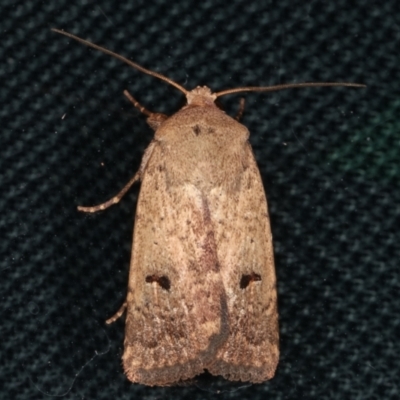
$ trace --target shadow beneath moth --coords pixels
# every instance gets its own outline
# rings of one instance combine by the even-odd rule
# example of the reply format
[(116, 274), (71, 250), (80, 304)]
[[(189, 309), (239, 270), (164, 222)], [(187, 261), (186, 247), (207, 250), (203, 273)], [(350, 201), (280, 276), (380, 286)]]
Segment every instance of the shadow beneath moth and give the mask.
[(345, 83), (311, 83), (289, 84), (267, 87), (243, 87), (212, 93), (208, 87), (197, 87), (190, 91), (160, 74), (150, 71), (119, 55), (66, 32), (55, 29), (52, 30), (119, 59), (142, 72), (167, 82), (185, 94), (188, 104), (171, 116), (151, 112), (143, 107), (125, 90), (124, 95), (147, 117), (147, 122), (155, 132), (154, 138), (145, 151), (139, 170), (117, 196), (95, 207), (77, 207), (82, 212), (97, 212), (117, 203), (135, 182), (142, 181), (136, 213), (127, 297), (119, 311), (106, 323), (112, 323), (127, 310), (123, 359), (124, 370), (130, 381), (152, 386), (167, 386), (189, 380), (206, 371), (233, 381), (260, 383), (274, 377), (279, 357), (279, 339), (276, 283), (271, 232), (266, 198), (260, 175), (249, 141), (249, 131), (239, 121), (244, 109), (243, 98), (235, 120), (216, 107), (215, 100), (223, 95), (254, 91), (264, 92), (293, 88), (332, 86), (365, 87), (361, 84)]

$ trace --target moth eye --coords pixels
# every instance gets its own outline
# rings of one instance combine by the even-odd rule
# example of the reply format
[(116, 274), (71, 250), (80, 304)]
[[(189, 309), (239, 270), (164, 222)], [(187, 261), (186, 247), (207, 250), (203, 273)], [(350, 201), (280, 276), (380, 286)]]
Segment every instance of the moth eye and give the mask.
[(250, 284), (251, 283), (257, 281), (261, 281), (261, 277), (260, 275), (253, 272), (250, 274), (246, 275), (242, 275), (242, 277), (240, 281), (240, 288), (243, 289), (247, 288)]
[(150, 275), (146, 276), (145, 280), (147, 283), (151, 283), (155, 282), (163, 289), (169, 291), (171, 284), (169, 278), (165, 276), (158, 276), (154, 274), (152, 275)]
[(193, 131), (197, 137), (200, 133), (201, 131), (201, 128), (197, 125), (193, 125), (195, 126), (192, 126)]

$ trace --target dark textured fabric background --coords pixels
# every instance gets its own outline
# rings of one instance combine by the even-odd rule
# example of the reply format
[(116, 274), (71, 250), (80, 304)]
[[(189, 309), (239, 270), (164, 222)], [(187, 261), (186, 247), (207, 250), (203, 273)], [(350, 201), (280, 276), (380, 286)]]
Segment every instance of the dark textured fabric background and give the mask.
[[(400, 208), (399, 172), (400, 148), (400, 7), (397, 1), (211, 1), (106, 1), (1, 1), (0, 10), (0, 210), (0, 361), (0, 399), (245, 399), (400, 399), (400, 313), (399, 238)], [(121, 94), (126, 88), (150, 110), (171, 114), (185, 103), (181, 92), (118, 61), (50, 31), (51, 26), (64, 29), (127, 56), (146, 67), (172, 78), (189, 89), (201, 84), (219, 90), (239, 86), (312, 81), (348, 81), (368, 84), (368, 89), (306, 89), (264, 94), (247, 94), (243, 122), (248, 128), (266, 189), (274, 238), (279, 297), (281, 357), (275, 378), (264, 384), (241, 387), (226, 385), (219, 395), (211, 382), (203, 387), (153, 388), (132, 384), (125, 378), (120, 361), (123, 347), (124, 320), (107, 327), (104, 321), (120, 307), (126, 292), (134, 214), (138, 188), (132, 189), (118, 205), (94, 216), (76, 212), (76, 205), (94, 205), (113, 197), (137, 170), (144, 150), (154, 134), (142, 117)], [(220, 99), (225, 109), (231, 116), (237, 111), (240, 95)]]

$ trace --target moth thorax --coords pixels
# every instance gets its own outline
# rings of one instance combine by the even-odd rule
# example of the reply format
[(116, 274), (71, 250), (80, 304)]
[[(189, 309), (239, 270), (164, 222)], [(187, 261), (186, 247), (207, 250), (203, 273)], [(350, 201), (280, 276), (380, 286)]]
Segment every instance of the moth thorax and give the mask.
[(187, 93), (186, 97), (187, 97), (188, 106), (189, 105), (198, 106), (206, 106), (215, 105), (215, 100), (218, 96), (216, 94), (211, 92), (211, 90), (207, 87), (205, 86), (201, 87), (199, 86)]

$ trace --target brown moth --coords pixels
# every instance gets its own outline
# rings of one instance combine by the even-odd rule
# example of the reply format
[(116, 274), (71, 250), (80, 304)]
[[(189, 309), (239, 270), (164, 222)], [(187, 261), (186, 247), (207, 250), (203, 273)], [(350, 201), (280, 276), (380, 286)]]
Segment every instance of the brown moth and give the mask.
[[(141, 180), (141, 188), (137, 206), (127, 298), (118, 312), (107, 323), (115, 321), (127, 310), (123, 360), (124, 370), (130, 381), (152, 386), (171, 385), (194, 377), (205, 370), (230, 380), (260, 383), (273, 377), (277, 366), (279, 355), (279, 340), (276, 283), (271, 232), (266, 198), (260, 175), (249, 141), (249, 132), (246, 127), (220, 110), (214, 103), (217, 98), (227, 94), (249, 91), (269, 91), (310, 86), (345, 86), (360, 87), (364, 85), (345, 83), (307, 83), (282, 85), (271, 87), (245, 87), (214, 93), (207, 87), (198, 87), (190, 91), (160, 74), (150, 71), (123, 57), (65, 32), (53, 29), (57, 32), (122, 60), (140, 71), (168, 82), (186, 95), (187, 105), (170, 117), (146, 110), (125, 90), (127, 98), (147, 116), (148, 123), (155, 131), (155, 137), (146, 150), (139, 170), (119, 194), (107, 202), (94, 207), (78, 207), (79, 211), (92, 212), (104, 209), (118, 202), (134, 182)], [(244, 104), (242, 101), (237, 120), (242, 114)]]

